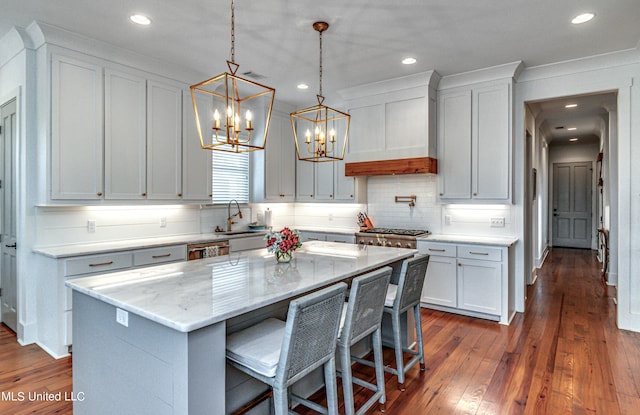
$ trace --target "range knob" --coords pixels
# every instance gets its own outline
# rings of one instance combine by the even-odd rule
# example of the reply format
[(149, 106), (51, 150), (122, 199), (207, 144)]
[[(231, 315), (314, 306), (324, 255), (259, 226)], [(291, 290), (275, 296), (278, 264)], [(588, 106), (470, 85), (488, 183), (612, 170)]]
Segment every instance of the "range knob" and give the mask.
[(365, 243), (365, 241), (364, 240), (360, 240), (358, 243), (361, 245), (364, 245)]
[(410, 248), (414, 248), (413, 247), (411, 243), (407, 243), (406, 246), (406, 247), (412, 249)]
[(403, 245), (399, 242), (397, 242), (396, 245), (397, 248), (401, 248), (402, 246)]
[(373, 245), (373, 241), (368, 241), (368, 245)]
[(383, 242), (382, 241), (378, 241), (377, 244), (378, 246), (382, 246), (383, 244)]
[(391, 243), (390, 241), (386, 243), (386, 246), (391, 247), (392, 247), (392, 241)]

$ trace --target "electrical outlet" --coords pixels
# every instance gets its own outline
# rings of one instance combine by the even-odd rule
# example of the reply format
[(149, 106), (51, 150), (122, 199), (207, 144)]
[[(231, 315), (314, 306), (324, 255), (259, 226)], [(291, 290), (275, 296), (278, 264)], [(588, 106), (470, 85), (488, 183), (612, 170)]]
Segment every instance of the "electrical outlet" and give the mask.
[(445, 225), (451, 225), (451, 215), (445, 215), (444, 218)]
[(167, 226), (167, 218), (165, 217), (161, 217), (160, 220), (160, 227), (164, 228), (165, 227)]
[(116, 308), (116, 322), (126, 327), (128, 327), (128, 312), (119, 308)]
[(333, 218), (333, 213), (329, 213), (328, 218), (329, 221), (333, 221), (334, 217)]
[(92, 233), (94, 233), (96, 228), (96, 222), (94, 219), (91, 219), (87, 220), (87, 232)]
[(490, 220), (490, 226), (493, 227), (504, 227), (505, 225), (505, 218), (503, 217), (492, 217)]

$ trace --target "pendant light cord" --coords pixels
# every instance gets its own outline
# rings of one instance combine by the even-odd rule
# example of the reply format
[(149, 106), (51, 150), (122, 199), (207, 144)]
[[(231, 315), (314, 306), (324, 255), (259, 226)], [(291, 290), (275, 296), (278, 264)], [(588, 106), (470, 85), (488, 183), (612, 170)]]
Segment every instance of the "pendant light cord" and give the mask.
[(235, 1), (233, 0), (231, 2), (231, 61), (235, 63)]
[(323, 56), (322, 49), (322, 35), (323, 31), (321, 29), (319, 32), (319, 96), (323, 97), (322, 88), (322, 77), (323, 73), (322, 54)]

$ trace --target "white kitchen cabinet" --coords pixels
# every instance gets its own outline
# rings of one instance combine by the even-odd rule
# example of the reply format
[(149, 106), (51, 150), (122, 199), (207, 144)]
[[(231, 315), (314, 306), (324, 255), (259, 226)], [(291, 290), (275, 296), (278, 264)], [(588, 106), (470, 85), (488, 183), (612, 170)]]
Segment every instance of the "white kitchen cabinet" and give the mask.
[[(196, 201), (210, 203), (212, 199), (212, 150), (201, 149), (191, 96), (189, 92), (183, 91), (183, 125), (182, 148), (183, 153), (182, 166), (182, 195), (184, 201)], [(203, 94), (196, 96), (198, 108), (208, 108), (203, 113), (213, 114), (213, 100)], [(213, 124), (213, 116), (208, 120), (200, 120), (204, 127), (203, 134), (212, 130)]]
[(513, 249), (509, 246), (493, 246), (474, 244), (446, 243), (417, 240), (417, 248), (420, 252), (430, 254), (430, 259), (420, 303), (425, 307), (472, 316), (495, 320), (508, 325), (515, 312), (514, 303)]
[(458, 308), (493, 315), (500, 315), (501, 279), (501, 264), (496, 262), (458, 258)]
[(66, 280), (74, 278), (80, 278), (103, 273), (121, 271), (133, 268), (155, 265), (186, 260), (186, 244), (173, 245), (97, 254), (83, 255), (61, 258), (42, 257), (39, 262), (42, 268), (38, 275), (38, 300), (41, 304), (43, 312), (39, 317), (42, 321), (43, 329), (41, 334), (40, 343), (49, 353), (56, 357), (61, 357), (68, 354), (69, 347), (72, 343), (72, 312), (73, 308), (72, 291), (64, 285)]
[(300, 231), (300, 238), (301, 242), (314, 241), (323, 241), (344, 243), (355, 244), (355, 234), (340, 233), (334, 232), (327, 232), (305, 231)]
[(148, 79), (147, 87), (147, 199), (162, 200), (181, 200), (182, 194), (182, 90), (180, 86)]
[(439, 198), (444, 202), (478, 202), (511, 203), (511, 138), (511, 81), (501, 81), (439, 91), (438, 106), (438, 144)]
[(56, 53), (51, 55), (51, 190), (50, 199), (83, 199), (92, 200), (101, 199), (103, 195), (103, 145), (104, 141), (103, 108), (104, 103), (103, 92), (103, 68), (91, 59), (81, 60)]
[(296, 184), (296, 162), (297, 158), (295, 148), (295, 144), (291, 127), (291, 123), (288, 116), (272, 113), (265, 153), (265, 201), (278, 202), (291, 202), (295, 200)]
[(357, 197), (360, 194), (366, 193), (364, 181), (358, 181), (353, 177), (346, 177), (344, 174), (345, 164), (343, 160), (331, 162), (324, 162), (316, 163), (297, 160), (296, 189), (296, 201), (310, 201), (325, 202), (329, 201), (346, 202), (360, 199), (361, 202), (364, 196)]
[(146, 193), (146, 79), (141, 76), (123, 71), (106, 68), (105, 74), (105, 199), (128, 200), (145, 199)]
[(424, 247), (419, 241), (418, 248), (422, 253), (428, 253), (430, 257), (421, 299), (422, 302), (450, 307), (457, 307), (457, 273), (456, 248), (454, 245), (430, 243)]

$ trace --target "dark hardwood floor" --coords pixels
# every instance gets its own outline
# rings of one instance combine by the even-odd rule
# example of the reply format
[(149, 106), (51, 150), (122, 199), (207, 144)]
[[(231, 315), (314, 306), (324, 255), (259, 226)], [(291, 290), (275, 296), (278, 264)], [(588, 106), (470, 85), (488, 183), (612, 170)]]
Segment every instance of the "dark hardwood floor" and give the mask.
[[(468, 414), (489, 415), (544, 414), (585, 414), (628, 415), (640, 413), (640, 333), (617, 330), (615, 322), (615, 308), (613, 290), (602, 283), (594, 254), (589, 250), (554, 249), (548, 257), (535, 285), (529, 288), (526, 315), (518, 314), (510, 326), (424, 309), (422, 315), (427, 369), (422, 373), (415, 367), (407, 376), (405, 392), (399, 392), (395, 378), (386, 374), (387, 414)], [(0, 326), (0, 414), (36, 414), (71, 413), (72, 402), (40, 399), (30, 401), (28, 394), (46, 392), (56, 395), (59, 391), (63, 399), (71, 393), (71, 358), (55, 360), (34, 345), (22, 347), (16, 343), (15, 335), (4, 326)], [(373, 378), (369, 368), (355, 367), (361, 376)], [(393, 355), (386, 349), (385, 360), (391, 364)], [(359, 393), (360, 403), (367, 392)], [(25, 401), (19, 401), (21, 391)]]

